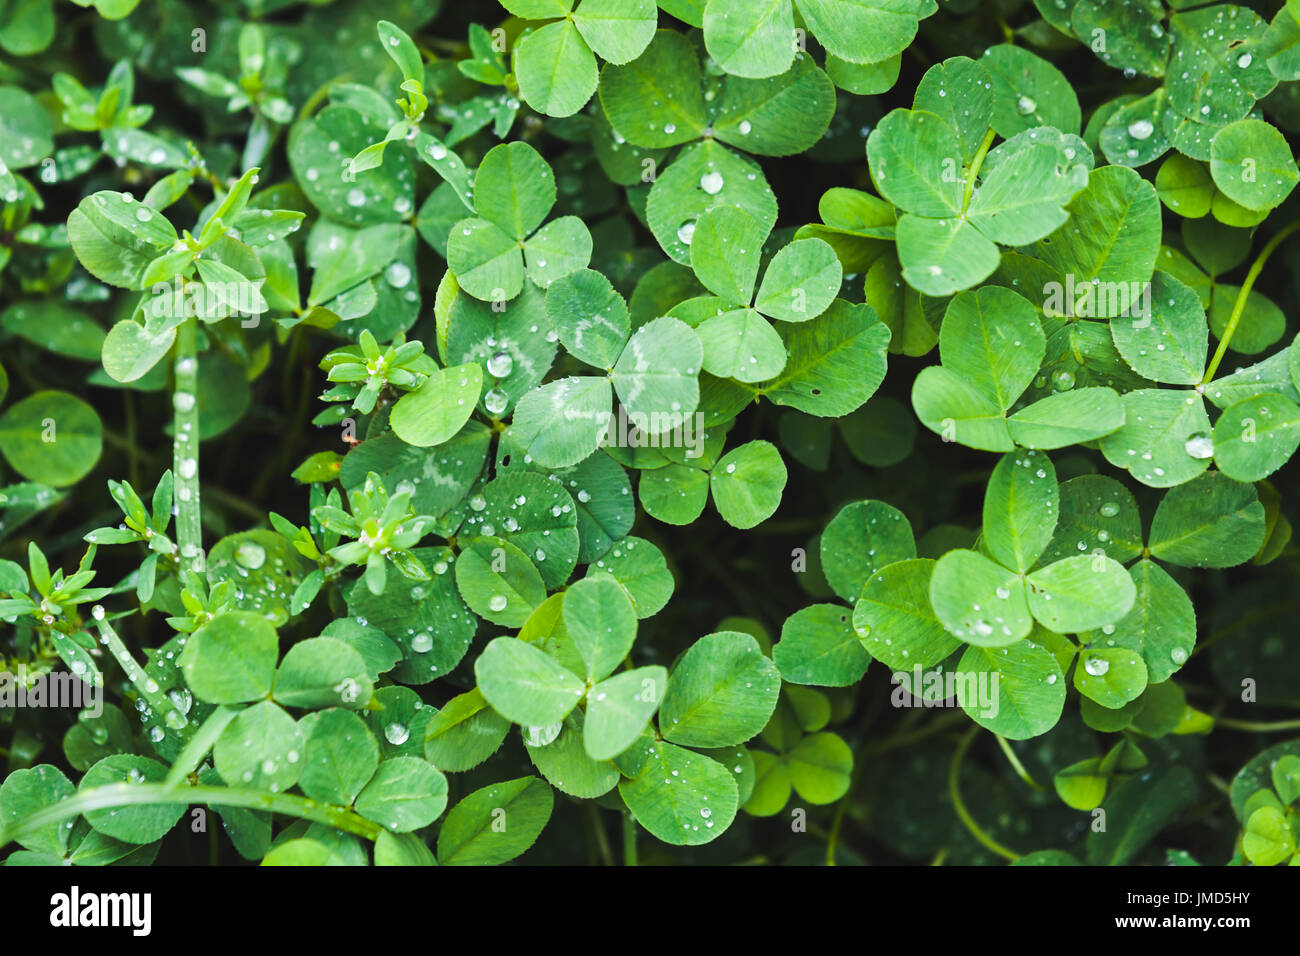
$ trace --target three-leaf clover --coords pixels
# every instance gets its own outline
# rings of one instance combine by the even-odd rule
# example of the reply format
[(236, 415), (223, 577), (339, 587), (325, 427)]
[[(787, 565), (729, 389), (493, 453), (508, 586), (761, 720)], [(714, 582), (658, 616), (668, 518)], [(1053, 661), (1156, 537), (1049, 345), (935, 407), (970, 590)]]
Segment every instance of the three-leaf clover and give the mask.
[(788, 357), (782, 340), (765, 316), (787, 322), (804, 322), (820, 316), (834, 301), (842, 280), (842, 269), (833, 249), (821, 239), (801, 239), (777, 251), (754, 294), (765, 235), (755, 220), (741, 209), (723, 206), (710, 211), (697, 220), (692, 231), (691, 262), (699, 281), (720, 298), (718, 313), (696, 326), (704, 349), (703, 368), (713, 375), (749, 383), (772, 379), (784, 369)]
[(583, 0), (575, 6), (574, 0), (502, 0), (502, 5), (514, 15), (529, 21), (550, 21), (537, 28), (528, 28), (516, 43), (513, 52), (513, 70), (522, 97), (535, 111), (556, 117), (570, 116), (582, 108), (596, 91), (598, 75), (595, 53), (610, 63), (623, 64), (637, 59), (654, 37), (658, 14), (654, 0)]
[(1293, 754), (1286, 754), (1273, 763), (1271, 771), (1273, 789), (1260, 788), (1247, 799), (1240, 814), (1245, 822), (1241, 843), (1242, 851), (1252, 864), (1259, 866), (1277, 865), (1295, 857), (1300, 851), (1300, 822), (1297, 818), (1296, 803), (1300, 793), (1300, 758)]
[(451, 229), (447, 246), (447, 261), (461, 289), (480, 300), (502, 302), (515, 298), (522, 289), (525, 276), (544, 290), (564, 276), (586, 267), (592, 255), (592, 237), (585, 224), (577, 216), (565, 216), (541, 226), (557, 201), (556, 183), (551, 167), (529, 144), (517, 142), (499, 145), (488, 152), (479, 167), (474, 182), (474, 208), (478, 216), (461, 220)]
[(1055, 232), (1069, 218), (1064, 206), (1087, 185), (1092, 155), (1081, 139), (1049, 127), (1035, 127), (1016, 133), (990, 152), (998, 109), (991, 73), (982, 64), (960, 58), (933, 67), (918, 87), (913, 110), (897, 109), (886, 115), (868, 137), (867, 152), (872, 177), (880, 194), (902, 210), (896, 229), (898, 253), (907, 283), (927, 295), (943, 296), (977, 285), (997, 269), (1001, 258), (998, 245), (1021, 246)]
[(957, 295), (950, 302), (939, 334), (940, 365), (924, 368), (913, 383), (912, 402), (921, 421), (946, 440), (990, 451), (1008, 451), (1017, 446), (1038, 449), (1058, 448), (1116, 433), (1124, 424), (1129, 393), (1122, 401), (1113, 389), (1101, 386), (1084, 387), (1058, 392), (1009, 414), (1038, 375), (1047, 344), (1036, 310), (1023, 296), (1005, 287), (988, 286)]
[(758, 78), (785, 74), (801, 44), (795, 28), (794, 10), (830, 56), (851, 64), (873, 64), (887, 59), (907, 48), (916, 34), (920, 20), (935, 14), (939, 6), (932, 0), (772, 0), (762, 3), (745, 0), (708, 0), (701, 22), (708, 52), (727, 73)]

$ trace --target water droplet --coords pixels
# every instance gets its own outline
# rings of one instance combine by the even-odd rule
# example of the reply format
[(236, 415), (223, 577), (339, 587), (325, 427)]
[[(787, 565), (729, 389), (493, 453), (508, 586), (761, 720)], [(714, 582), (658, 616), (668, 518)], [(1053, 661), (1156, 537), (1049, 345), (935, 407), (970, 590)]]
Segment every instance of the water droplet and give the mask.
[(1119, 512), (1119, 505), (1113, 502), (1104, 502), (1099, 508), (1100, 515), (1107, 517), (1115, 517)]
[(682, 224), (677, 231), (677, 238), (685, 245), (691, 245), (696, 226), (695, 222), (691, 221)]
[(1213, 457), (1215, 450), (1213, 441), (1211, 436), (1205, 433), (1195, 433), (1185, 441), (1185, 450), (1189, 456), (1199, 459), (1208, 459)]
[(1017, 111), (1022, 115), (1027, 115), (1037, 111), (1037, 104), (1035, 100), (1025, 95), (1020, 95), (1017, 101)]
[(492, 611), (497, 612), (503, 611), (507, 607), (508, 601), (506, 597), (502, 595), (493, 595), (489, 601), (489, 607)]
[(504, 412), (509, 402), (509, 395), (500, 389), (494, 388), (485, 393), (483, 400), (485, 409), (491, 414), (495, 415), (499, 415)]
[(725, 184), (722, 174), (716, 171), (712, 171), (702, 175), (700, 181), (700, 189), (710, 195), (717, 195), (723, 188)]
[(497, 352), (488, 359), (486, 364), (487, 370), (490, 374), (499, 379), (504, 378), (510, 375), (513, 368), (513, 359), (509, 353), (505, 352)]
[(385, 729), (385, 737), (388, 742), (395, 746), (399, 746), (404, 743), (409, 737), (409, 729), (403, 724), (395, 722), (387, 725)]
[(266, 558), (265, 549), (260, 545), (251, 541), (246, 541), (239, 545), (235, 554), (235, 560), (240, 565), (251, 570), (256, 570), (264, 565)]
[(553, 725), (533, 726), (524, 727), (522, 731), (525, 743), (532, 747), (544, 747), (553, 742), (559, 735), (563, 727), (562, 722)]
[(411, 277), (411, 268), (404, 263), (400, 262), (393, 262), (385, 269), (384, 276), (389, 285), (395, 288), (402, 288), (409, 284)]
[(1154, 125), (1148, 119), (1140, 119), (1135, 121), (1128, 126), (1128, 132), (1131, 137), (1138, 140), (1146, 140), (1154, 133)]
[(1092, 656), (1085, 663), (1085, 670), (1090, 675), (1099, 677), (1105, 675), (1109, 669), (1109, 665), (1108, 661), (1100, 657)]

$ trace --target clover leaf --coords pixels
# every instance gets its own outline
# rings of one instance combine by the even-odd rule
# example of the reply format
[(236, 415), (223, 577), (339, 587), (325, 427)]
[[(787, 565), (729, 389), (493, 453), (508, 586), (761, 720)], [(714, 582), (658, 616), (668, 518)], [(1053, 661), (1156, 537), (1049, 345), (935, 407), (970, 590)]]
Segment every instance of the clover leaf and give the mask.
[(448, 240), (447, 259), (461, 289), (481, 300), (503, 301), (515, 298), (521, 292), (525, 275), (543, 290), (556, 280), (586, 267), (591, 255), (591, 236), (577, 217), (562, 217), (539, 229), (556, 201), (555, 176), (546, 161), (530, 146), (521, 142), (497, 146), (484, 157), (474, 181), (476, 218), (462, 220), (453, 227)]

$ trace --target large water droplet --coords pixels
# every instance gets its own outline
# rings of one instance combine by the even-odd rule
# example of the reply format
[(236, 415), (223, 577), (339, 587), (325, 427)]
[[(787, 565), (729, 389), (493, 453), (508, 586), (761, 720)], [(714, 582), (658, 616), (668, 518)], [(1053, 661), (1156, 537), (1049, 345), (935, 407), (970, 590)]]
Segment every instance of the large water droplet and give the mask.
[(402, 288), (409, 284), (411, 277), (411, 268), (404, 263), (400, 262), (393, 262), (386, 269), (384, 275), (388, 284), (394, 288)]
[(1140, 119), (1135, 121), (1128, 126), (1128, 133), (1133, 139), (1140, 140), (1146, 140), (1154, 133), (1154, 125), (1148, 119)]
[(260, 545), (251, 541), (246, 541), (238, 546), (235, 555), (236, 562), (243, 567), (252, 570), (262, 567), (266, 559), (265, 549)]
[(1211, 436), (1205, 433), (1195, 433), (1185, 441), (1185, 450), (1189, 456), (1199, 459), (1208, 459), (1213, 457), (1215, 450), (1213, 441)]
[(396, 722), (387, 725), (385, 729), (385, 737), (388, 742), (395, 746), (399, 746), (404, 743), (409, 737), (409, 729), (403, 724)]
[(1102, 658), (1094, 656), (1088, 659), (1085, 663), (1085, 670), (1090, 675), (1099, 677), (1105, 675), (1109, 669), (1109, 662)]

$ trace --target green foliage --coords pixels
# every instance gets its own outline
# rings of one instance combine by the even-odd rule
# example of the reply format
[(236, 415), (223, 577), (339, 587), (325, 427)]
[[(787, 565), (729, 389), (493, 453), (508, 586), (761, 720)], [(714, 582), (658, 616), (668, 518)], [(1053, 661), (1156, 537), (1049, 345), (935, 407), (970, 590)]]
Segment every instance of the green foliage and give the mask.
[[(0, 3), (0, 838), (6, 864), (492, 865), (510, 863), (1017, 863), (1023, 865), (1300, 862), (1300, 756), (1295, 719), (1293, 458), (1300, 445), (1300, 336), (1295, 335), (1300, 8), (1096, 0), (991, 4), (921, 0), (417, 0), (376, 9), (357, 0), (238, 5), (76, 0), (85, 12), (47, 2)], [(78, 678), (104, 698), (79, 709), (11, 703), (60, 678)], [(219, 815), (202, 841), (183, 823), (189, 806)]]

